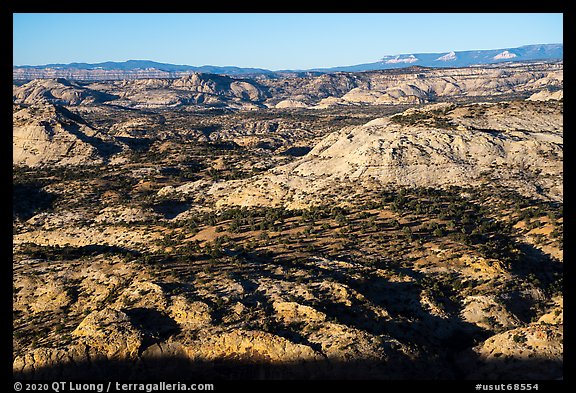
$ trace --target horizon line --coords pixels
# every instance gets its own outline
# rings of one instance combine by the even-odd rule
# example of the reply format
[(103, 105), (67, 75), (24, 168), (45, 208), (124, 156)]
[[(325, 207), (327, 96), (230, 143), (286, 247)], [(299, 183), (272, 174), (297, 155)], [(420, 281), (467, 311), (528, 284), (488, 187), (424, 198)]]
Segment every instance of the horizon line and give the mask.
[[(143, 61), (144, 62), (150, 62), (167, 65), (194, 67), (200, 68), (205, 67), (233, 68), (256, 69), (274, 72), (287, 71), (312, 71), (320, 69), (326, 69), (342, 67), (351, 67), (370, 63), (362, 63), (345, 65), (329, 66), (321, 66), (303, 69), (299, 68), (295, 68), (291, 69), (287, 68), (278, 69), (274, 70), (262, 67), (252, 66), (224, 65), (218, 65), (208, 64), (200, 65), (184, 64), (170, 63), (157, 60), (147, 59), (128, 59), (126, 60), (108, 60), (95, 62), (75, 61), (67, 63), (60, 62), (58, 63), (32, 64), (25, 64), (17, 65), (13, 64), (12, 67), (43, 67), (61, 65), (68, 65), (79, 64), (94, 65), (108, 63), (123, 63)], [(458, 50), (435, 52), (417, 52), (390, 54), (386, 54), (371, 63), (376, 63), (382, 61), (383, 57), (392, 56), (413, 55), (420, 54), (447, 54), (453, 52), (455, 53), (481, 51), (502, 50), (521, 48), (530, 46), (547, 45), (563, 45), (563, 42), (558, 42), (554, 43), (543, 43), (527, 44), (514, 47), (486, 49), (476, 49)]]

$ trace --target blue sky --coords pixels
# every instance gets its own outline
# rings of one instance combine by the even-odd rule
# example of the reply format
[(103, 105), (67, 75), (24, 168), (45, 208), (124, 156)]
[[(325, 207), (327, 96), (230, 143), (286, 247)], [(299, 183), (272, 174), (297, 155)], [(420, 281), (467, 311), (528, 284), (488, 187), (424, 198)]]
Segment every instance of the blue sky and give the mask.
[(563, 42), (563, 14), (513, 13), (460, 14), (342, 13), (323, 14), (319, 13), (201, 14), (96, 14), (20, 13), (13, 15), (13, 65), (36, 65), (52, 63), (123, 61), (132, 59), (147, 60), (177, 64), (256, 67), (274, 70), (340, 66), (374, 62), (384, 56), (405, 53), (442, 52), (479, 49), (497, 49), (531, 44)]

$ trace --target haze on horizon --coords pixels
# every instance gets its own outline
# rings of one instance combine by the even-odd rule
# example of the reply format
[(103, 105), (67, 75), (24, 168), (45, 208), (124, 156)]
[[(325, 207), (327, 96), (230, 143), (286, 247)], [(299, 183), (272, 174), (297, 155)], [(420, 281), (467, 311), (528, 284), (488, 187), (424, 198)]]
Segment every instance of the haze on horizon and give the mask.
[(385, 55), (506, 48), (534, 44), (563, 43), (563, 14), (559, 13), (405, 14), (386, 14), (341, 13), (331, 14), (283, 13), (237, 14), (221, 13), (167, 14), (102, 14), (14, 13), (13, 18), (13, 65), (39, 65), (55, 63), (122, 61), (140, 59), (174, 64), (230, 66), (264, 68), (272, 70), (321, 68), (374, 62)]

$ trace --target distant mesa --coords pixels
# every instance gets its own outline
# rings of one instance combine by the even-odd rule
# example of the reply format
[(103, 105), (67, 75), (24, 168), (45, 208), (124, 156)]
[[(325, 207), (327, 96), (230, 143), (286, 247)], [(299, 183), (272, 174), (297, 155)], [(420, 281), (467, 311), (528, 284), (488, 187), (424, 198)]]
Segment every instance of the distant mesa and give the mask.
[(408, 53), (393, 55), (386, 55), (381, 59), (372, 63), (303, 70), (283, 70), (275, 71), (259, 68), (245, 68), (233, 66), (197, 66), (169, 64), (145, 60), (130, 60), (123, 62), (106, 62), (94, 64), (82, 63), (13, 66), (13, 80), (24, 81), (40, 78), (44, 79), (61, 77), (70, 80), (113, 80), (163, 78), (168, 79), (175, 79), (183, 77), (193, 72), (237, 76), (247, 76), (263, 78), (272, 78), (296, 76), (314, 76), (310, 74), (342, 72), (356, 72), (403, 68), (412, 66), (433, 67), (465, 67), (498, 63), (504, 61), (523, 62), (546, 61), (563, 61), (563, 44), (538, 44), (536, 45), (527, 45), (515, 48), (504, 48), (488, 50), (453, 51), (446, 53)]
[(413, 63), (418, 61), (418, 57), (417, 59), (414, 55), (409, 55), (409, 56), (402, 58), (399, 56), (397, 56), (391, 59), (386, 60), (386, 58), (383, 59), (385, 64), (389, 64), (408, 63)]
[(479, 50), (457, 51), (434, 53), (403, 53), (395, 55), (390, 55), (384, 56), (379, 62), (329, 68), (319, 68), (312, 70), (318, 72), (348, 72), (371, 71), (387, 69), (403, 68), (411, 66), (432, 67), (438, 68), (443, 67), (462, 67), (479, 66), (503, 62), (503, 61), (518, 62), (557, 61), (562, 61), (563, 57), (563, 44), (538, 44), (534, 45), (529, 45), (513, 48), (505, 48), (486, 50)]
[(444, 62), (448, 61), (452, 61), (457, 59), (457, 57), (454, 51), (452, 51), (442, 56), (437, 58), (436, 61), (444, 61)]
[(511, 59), (517, 57), (517, 55), (507, 50), (504, 51), (500, 53), (495, 56), (494, 57), (495, 60), (507, 59)]

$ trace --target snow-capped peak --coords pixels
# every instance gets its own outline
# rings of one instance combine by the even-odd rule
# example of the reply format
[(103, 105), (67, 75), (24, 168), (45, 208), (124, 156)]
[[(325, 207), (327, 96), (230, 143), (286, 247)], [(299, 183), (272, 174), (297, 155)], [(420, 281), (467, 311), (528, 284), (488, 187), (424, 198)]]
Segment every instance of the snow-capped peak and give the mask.
[(436, 61), (452, 61), (457, 59), (457, 57), (454, 51), (452, 51), (450, 52), (437, 58)]
[(385, 60), (387, 57), (383, 59), (385, 63), (389, 64), (402, 63), (413, 63), (420, 60), (413, 55), (410, 55), (407, 57), (402, 58), (401, 59), (399, 55), (394, 58), (387, 60)]
[(497, 60), (502, 59), (510, 59), (516, 57), (517, 57), (517, 55), (507, 50), (506, 50), (502, 52), (493, 57), (493, 59)]

